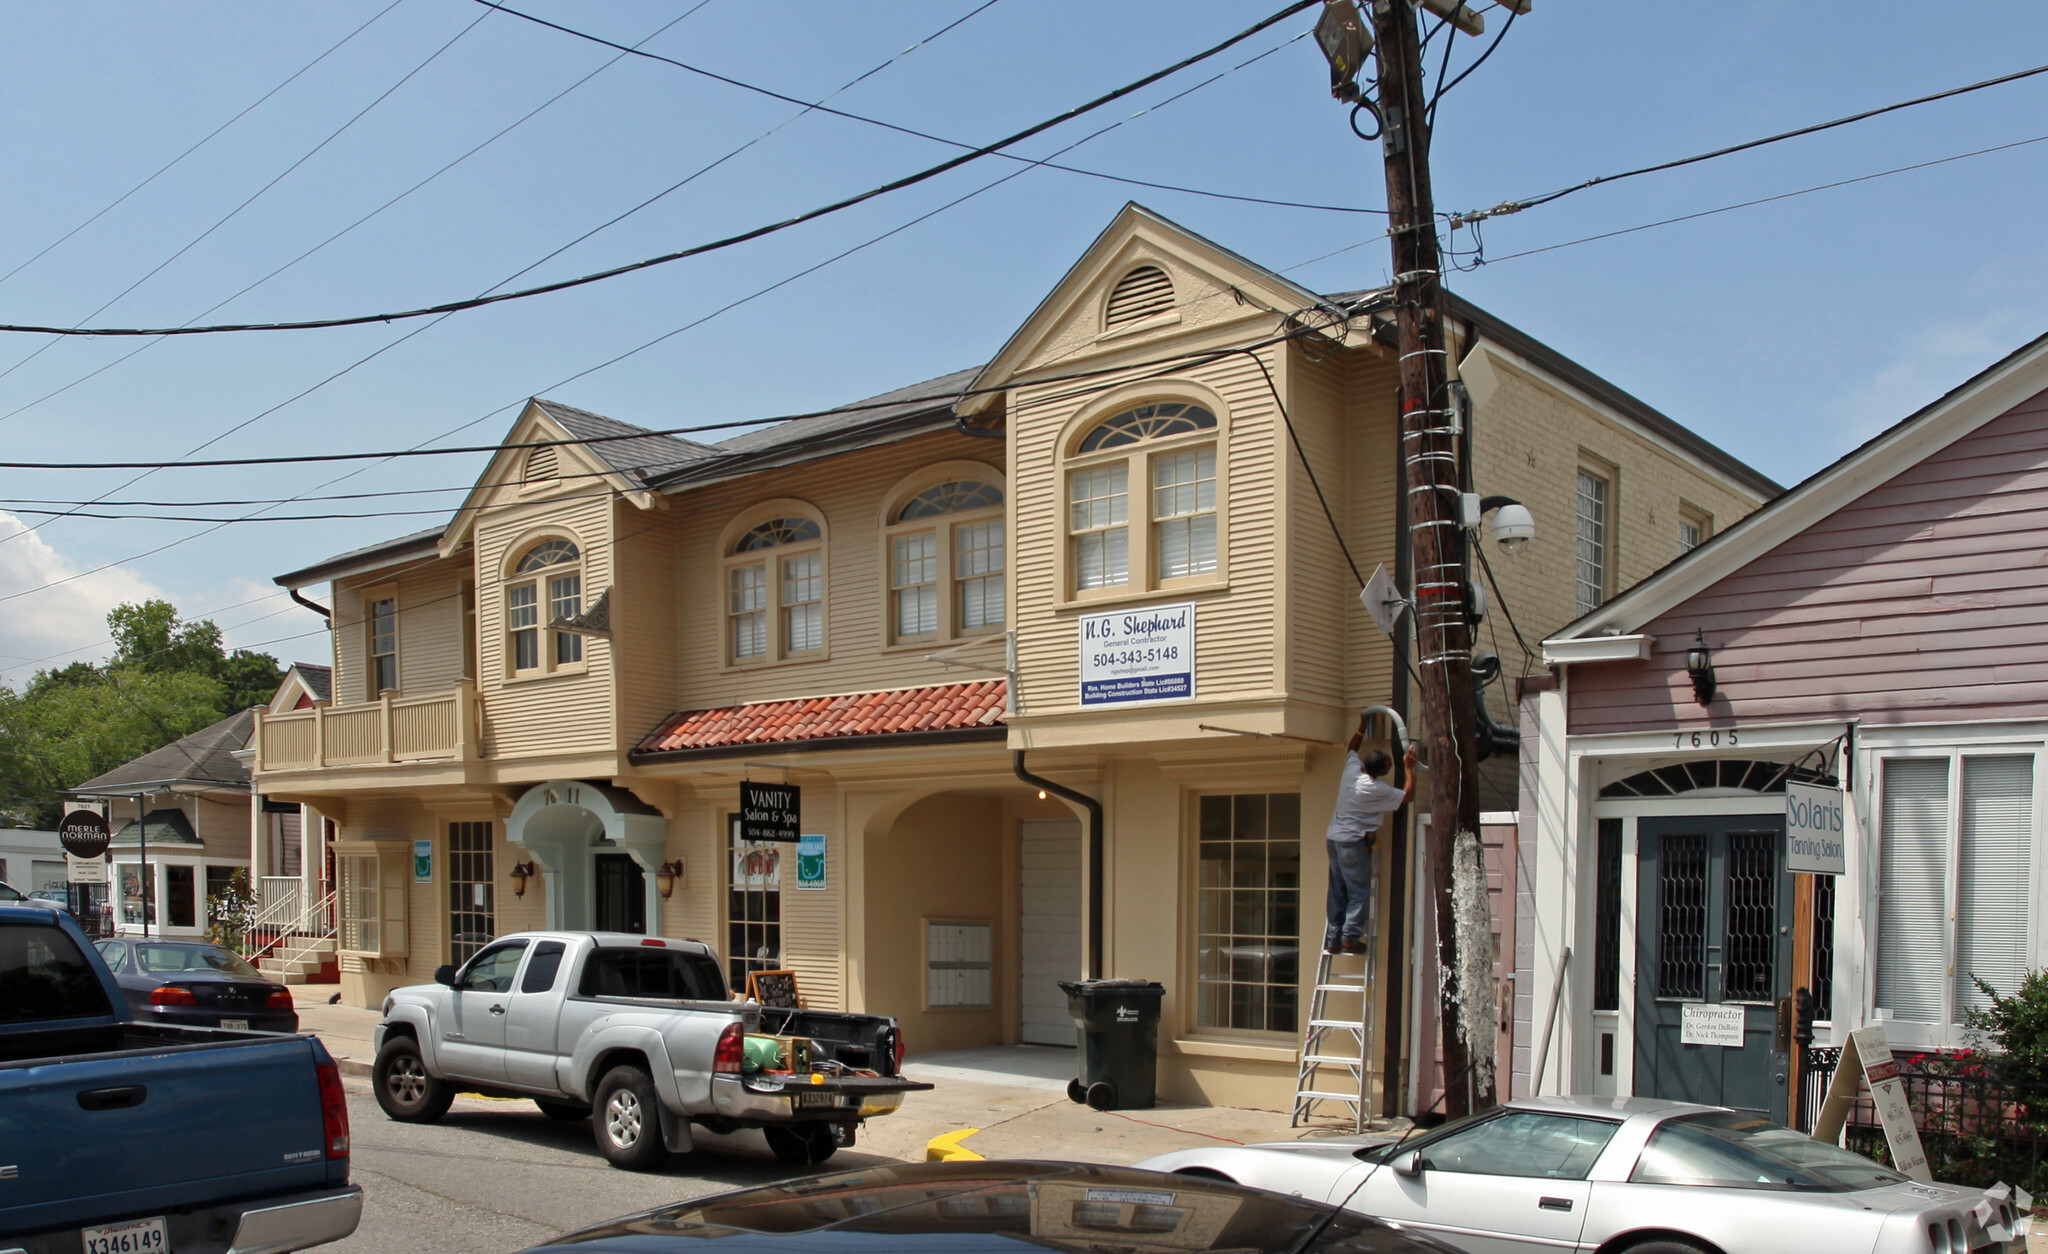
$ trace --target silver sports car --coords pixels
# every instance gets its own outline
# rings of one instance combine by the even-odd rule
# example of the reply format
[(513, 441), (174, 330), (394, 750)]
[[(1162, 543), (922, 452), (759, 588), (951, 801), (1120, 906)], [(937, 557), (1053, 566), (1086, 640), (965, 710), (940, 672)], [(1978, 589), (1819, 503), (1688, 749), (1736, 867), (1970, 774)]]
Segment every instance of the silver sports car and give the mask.
[(2024, 1246), (2010, 1194), (1912, 1181), (1865, 1158), (1752, 1115), (1723, 1108), (1639, 1098), (1558, 1097), (1517, 1100), (1479, 1115), (1402, 1139), (1372, 1135), (1178, 1151), (1136, 1165), (1151, 1169), (1205, 1176), (1331, 1202), (1439, 1237), (1473, 1254), (1572, 1250), (1638, 1254), (1749, 1254), (1753, 1251), (1789, 1251), (1795, 1254), (2019, 1254)]

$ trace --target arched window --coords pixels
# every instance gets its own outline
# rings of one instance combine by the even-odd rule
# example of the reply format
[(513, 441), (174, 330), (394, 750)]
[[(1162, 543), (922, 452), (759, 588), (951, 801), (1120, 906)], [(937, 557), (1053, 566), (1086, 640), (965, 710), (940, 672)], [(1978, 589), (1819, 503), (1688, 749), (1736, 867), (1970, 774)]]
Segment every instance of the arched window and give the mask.
[(1106, 331), (1134, 323), (1168, 312), (1174, 305), (1174, 290), (1170, 277), (1156, 265), (1141, 265), (1128, 272), (1113, 288), (1105, 306), (1104, 321)]
[(564, 538), (548, 538), (529, 547), (515, 561), (505, 587), (505, 617), (507, 669), (514, 675), (542, 673), (582, 665), (584, 658), (582, 634), (548, 628), (549, 623), (582, 614), (582, 558), (576, 543)]
[[(1221, 547), (1218, 478), (1218, 419), (1213, 411), (1192, 401), (1162, 400), (1133, 406), (1106, 417), (1083, 430), (1066, 462), (1069, 592), (1080, 595), (1127, 587), (1154, 588), (1212, 581), (1219, 577)], [(1142, 484), (1138, 514), (1143, 523), (1137, 546), (1132, 545), (1130, 484)]]
[(735, 662), (755, 662), (776, 658), (823, 654), (825, 644), (823, 534), (819, 523), (809, 516), (793, 513), (769, 518), (741, 533), (731, 546), (726, 568), (730, 659)]
[(979, 634), (999, 629), (1006, 623), (1004, 496), (992, 473), (977, 470), (963, 465), (958, 476), (923, 488), (896, 507), (887, 521), (890, 638), (894, 642), (930, 641)]

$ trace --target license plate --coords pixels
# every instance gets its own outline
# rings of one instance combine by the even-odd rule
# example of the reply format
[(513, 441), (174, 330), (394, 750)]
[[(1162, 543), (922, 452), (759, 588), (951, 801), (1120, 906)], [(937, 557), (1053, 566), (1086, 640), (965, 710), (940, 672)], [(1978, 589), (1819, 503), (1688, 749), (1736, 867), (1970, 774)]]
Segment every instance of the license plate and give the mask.
[(154, 1217), (124, 1224), (84, 1229), (81, 1234), (84, 1254), (168, 1254), (169, 1250), (164, 1217)]
[(223, 1018), (220, 1022), (221, 1028), (232, 1030), (247, 1030), (249, 1026), (249, 1020), (240, 1018)]
[(850, 1105), (850, 1099), (844, 1095), (834, 1092), (809, 1092), (798, 1090), (793, 1093), (793, 1107), (800, 1109), (835, 1108)]

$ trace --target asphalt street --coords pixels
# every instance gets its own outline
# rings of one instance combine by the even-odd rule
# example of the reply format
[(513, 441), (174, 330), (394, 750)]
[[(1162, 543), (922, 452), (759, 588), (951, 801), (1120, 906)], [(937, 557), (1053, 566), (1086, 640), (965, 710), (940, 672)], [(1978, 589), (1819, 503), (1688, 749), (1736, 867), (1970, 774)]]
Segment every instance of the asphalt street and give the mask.
[[(353, 1180), (365, 1189), (363, 1220), (351, 1239), (321, 1248), (343, 1254), (507, 1254), (601, 1220), (711, 1193), (809, 1174), (814, 1170), (777, 1164), (756, 1132), (720, 1137), (700, 1134), (695, 1153), (674, 1157), (664, 1171), (642, 1174), (615, 1170), (598, 1155), (587, 1123), (560, 1123), (541, 1115), (531, 1102), (459, 1098), (447, 1116), (433, 1125), (405, 1125), (389, 1120), (375, 1104), (366, 1079), (348, 1080)], [(854, 1150), (843, 1150), (830, 1161), (829, 1170), (897, 1160)]]

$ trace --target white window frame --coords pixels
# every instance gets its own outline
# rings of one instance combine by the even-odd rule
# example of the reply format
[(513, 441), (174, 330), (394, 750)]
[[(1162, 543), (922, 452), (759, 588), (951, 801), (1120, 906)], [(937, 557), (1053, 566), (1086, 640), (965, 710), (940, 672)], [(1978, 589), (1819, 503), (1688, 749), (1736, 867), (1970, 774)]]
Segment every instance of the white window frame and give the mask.
[[(1221, 399), (1208, 393), (1159, 386), (1128, 393), (1095, 408), (1070, 427), (1062, 441), (1059, 471), (1062, 584), (1064, 604), (1132, 599), (1160, 591), (1227, 586), (1229, 537), (1228, 496), (1229, 414)], [(1133, 410), (1154, 403), (1198, 406), (1215, 416), (1214, 428), (1142, 438), (1133, 443), (1085, 452), (1079, 450), (1091, 432)], [(1162, 499), (1156, 471), (1166, 458), (1207, 448), (1213, 451), (1213, 507), (1161, 517), (1158, 509)], [(1160, 543), (1162, 526), (1186, 517), (1214, 516), (1215, 541), (1213, 569), (1174, 577), (1163, 576)], [(1122, 464), (1125, 470), (1123, 522), (1077, 530), (1073, 510), (1077, 475)], [(1078, 538), (1120, 528), (1126, 533), (1126, 570), (1124, 582), (1083, 589)]]
[[(2013, 902), (2012, 909), (2027, 921), (2022, 970), (2042, 966), (2042, 896), (2032, 890), (2044, 867), (2044, 797), (2048, 797), (2048, 762), (2041, 743), (1992, 740), (1941, 743), (1899, 743), (1880, 735), (1858, 750), (1869, 803), (1866, 824), (1872, 838), (1865, 880), (1870, 886), (1862, 922), (1867, 975), (1861, 992), (1865, 999), (1863, 1021), (1876, 1022), (1876, 1009), (1890, 1010), (1879, 991), (1880, 967), (1891, 958), (1884, 950), (1884, 876), (1886, 832), (1884, 800), (1887, 762), (1936, 760), (1947, 764), (1947, 795), (1944, 803), (1941, 982), (1942, 1013), (1937, 1023), (1891, 1017), (1884, 1022), (1888, 1038), (1898, 1045), (1920, 1048), (1952, 1048), (1970, 1044), (1956, 992), (1961, 973), (1956, 969), (1959, 945), (1964, 764), (1974, 758), (2027, 757), (2032, 759), (2032, 816), (2028, 826), (2029, 866), (2018, 891), (2029, 895)], [(1849, 1021), (1838, 978), (1836, 1021)], [(1838, 950), (1840, 954), (1843, 901), (1837, 898)]]
[[(778, 501), (755, 506), (728, 526), (719, 550), (725, 555), (719, 573), (724, 665), (729, 669), (827, 659), (830, 654), (831, 606), (831, 572), (828, 549), (829, 536), (823, 511), (804, 501)], [(759, 608), (743, 612), (765, 615), (765, 648), (762, 653), (743, 656), (738, 652), (740, 612), (734, 608), (735, 573), (757, 567), (765, 584)], [(817, 537), (742, 551), (737, 547), (759, 527), (782, 519), (803, 519), (816, 527)], [(818, 595), (815, 601), (791, 601), (793, 586), (787, 577), (790, 560), (816, 558)], [(789, 613), (798, 605), (817, 604), (817, 647), (792, 648)]]
[[(375, 701), (386, 691), (399, 692), (401, 683), (400, 652), (400, 614), (397, 589), (389, 584), (364, 590), (365, 668), (364, 682), (367, 701)], [(390, 647), (388, 651), (379, 651), (379, 607), (389, 605)], [(379, 683), (379, 661), (388, 657), (392, 683), (386, 685)]]
[[(1681, 501), (1678, 519), (1678, 540), (1680, 556), (1704, 544), (1714, 536), (1712, 514)], [(1691, 543), (1687, 544), (1689, 529), (1691, 533)]]
[[(509, 550), (502, 590), (501, 644), (504, 652), (503, 672), (507, 679), (528, 679), (587, 670), (586, 643), (581, 633), (559, 631), (548, 626), (555, 616), (555, 584), (572, 576), (577, 582), (575, 614), (587, 607), (587, 553), (580, 539), (566, 532), (551, 531), (524, 537)], [(536, 550), (554, 543), (566, 543), (576, 551), (573, 560), (548, 564), (526, 572), (519, 568)], [(519, 666), (518, 647), (520, 633), (533, 631), (536, 657), (533, 666)], [(532, 624), (525, 626), (514, 626), (514, 593), (531, 597)]]
[[(957, 462), (928, 467), (897, 486), (885, 497), (881, 555), (885, 577), (884, 647), (929, 647), (936, 642), (978, 638), (1003, 632), (1010, 622), (1009, 576), (1011, 547), (1007, 519), (1007, 485), (1003, 474), (980, 462)], [(953, 510), (905, 519), (902, 512), (927, 492), (953, 483), (985, 485), (1000, 496), (996, 503), (978, 508)], [(985, 574), (964, 574), (959, 564), (971, 550), (960, 542), (963, 530), (995, 525), (1002, 566)], [(995, 579), (1004, 606), (1001, 620), (967, 627), (962, 599), (970, 580)], [(932, 629), (924, 632), (900, 631), (899, 596), (906, 588), (931, 586), (934, 608)], [(906, 584), (899, 581), (898, 544), (922, 537), (930, 538), (932, 581)]]
[[(1582, 458), (1576, 468), (1573, 497), (1574, 537), (1574, 589), (1577, 614), (1591, 613), (1613, 595), (1615, 553), (1616, 477), (1611, 469)], [(1585, 532), (1589, 524), (1598, 527), (1598, 561), (1594, 568), (1597, 585), (1585, 578), (1588, 562), (1584, 548), (1588, 540)], [(1590, 518), (1585, 508), (1586, 494), (1581, 490), (1585, 479), (1599, 484), (1598, 518)], [(1598, 600), (1589, 603), (1586, 589), (1596, 585)]]

